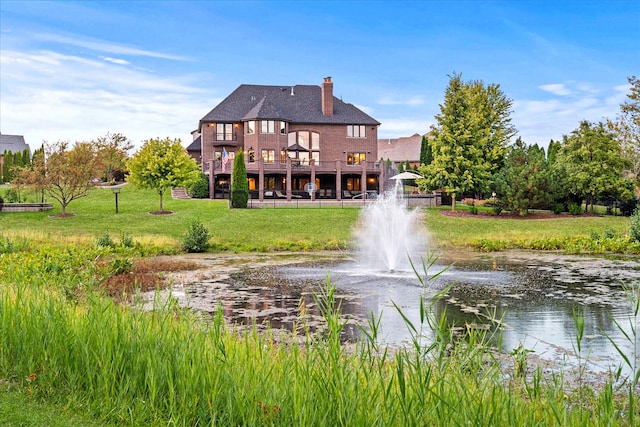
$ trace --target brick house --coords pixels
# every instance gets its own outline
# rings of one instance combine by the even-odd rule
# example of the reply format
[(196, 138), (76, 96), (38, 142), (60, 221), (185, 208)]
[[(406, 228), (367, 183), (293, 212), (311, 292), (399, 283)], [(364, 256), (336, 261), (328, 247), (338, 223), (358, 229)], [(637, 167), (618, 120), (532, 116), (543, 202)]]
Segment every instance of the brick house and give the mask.
[[(234, 158), (239, 150), (243, 151), (251, 197), (260, 200), (273, 197), (292, 198), (300, 197), (337, 199), (367, 196), (367, 192), (380, 192), (383, 171), (378, 158), (378, 127), (380, 123), (356, 107), (333, 96), (333, 83), (327, 76), (321, 86), (309, 85), (283, 86), (241, 85), (199, 121), (198, 129), (193, 134), (193, 141), (188, 150), (196, 159), (199, 153), (202, 169), (209, 177), (211, 198), (229, 198)], [(308, 194), (309, 184), (316, 189)]]
[(423, 136), (428, 136), (428, 134), (422, 135), (415, 133), (416, 134), (406, 137), (401, 137), (394, 139), (380, 139), (378, 142), (378, 154), (382, 160), (390, 160), (396, 167), (407, 162), (408, 161), (411, 167), (420, 165), (420, 155)]

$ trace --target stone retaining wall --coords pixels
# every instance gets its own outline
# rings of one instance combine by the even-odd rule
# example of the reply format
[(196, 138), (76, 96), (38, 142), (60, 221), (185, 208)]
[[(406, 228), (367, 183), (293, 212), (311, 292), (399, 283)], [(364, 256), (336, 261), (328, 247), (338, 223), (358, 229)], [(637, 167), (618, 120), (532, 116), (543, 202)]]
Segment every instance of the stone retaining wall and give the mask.
[(32, 212), (45, 211), (53, 209), (53, 204), (49, 203), (7, 203), (3, 204), (0, 204), (0, 212)]

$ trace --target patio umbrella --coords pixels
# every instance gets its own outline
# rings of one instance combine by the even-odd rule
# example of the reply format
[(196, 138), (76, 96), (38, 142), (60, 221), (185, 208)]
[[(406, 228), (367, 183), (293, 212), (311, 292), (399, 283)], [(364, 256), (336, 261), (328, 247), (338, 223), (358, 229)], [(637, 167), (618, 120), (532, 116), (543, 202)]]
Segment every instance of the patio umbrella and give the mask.
[(391, 177), (388, 179), (400, 180), (409, 179), (413, 179), (424, 178), (424, 177), (416, 173), (406, 171)]

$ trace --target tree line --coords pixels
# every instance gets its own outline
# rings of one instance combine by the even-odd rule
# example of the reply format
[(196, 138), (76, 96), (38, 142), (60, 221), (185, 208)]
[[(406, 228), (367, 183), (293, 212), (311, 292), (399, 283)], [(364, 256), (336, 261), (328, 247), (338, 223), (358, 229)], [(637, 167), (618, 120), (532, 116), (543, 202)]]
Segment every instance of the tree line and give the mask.
[(72, 201), (87, 195), (89, 190), (100, 182), (114, 185), (126, 181), (139, 188), (150, 188), (156, 190), (160, 198), (160, 208), (159, 212), (163, 212), (162, 197), (169, 188), (176, 186), (184, 186), (198, 183), (203, 179), (197, 162), (189, 156), (179, 139), (152, 139), (146, 140), (140, 150), (131, 157), (127, 154), (133, 147), (131, 141), (120, 133), (109, 134), (87, 142), (77, 142), (72, 145), (67, 142), (43, 143), (42, 147), (35, 151), (28, 164), (18, 165), (14, 163), (11, 167), (13, 190), (18, 192), (27, 188), (35, 191), (43, 200), (46, 195), (61, 204), (61, 216), (67, 216), (67, 207)]
[(526, 215), (529, 209), (553, 209), (556, 213), (583, 206), (593, 211), (596, 203), (617, 204), (625, 214), (631, 214), (636, 205), (639, 184), (640, 154), (640, 81), (635, 76), (627, 78), (632, 88), (616, 119), (593, 123), (583, 120), (575, 130), (558, 141), (551, 140), (546, 153), (538, 144), (528, 145), (520, 138), (510, 145), (510, 141), (517, 133), (510, 118), (512, 103), (496, 83), (487, 85), (478, 80), (464, 82), (460, 74), (454, 73), (451, 77), (439, 113), (428, 137), (423, 138), (419, 171), (425, 177), (416, 181), (421, 191), (443, 190), (452, 200), (452, 210), (456, 211), (456, 199), (464, 197), (493, 200), (498, 208)]

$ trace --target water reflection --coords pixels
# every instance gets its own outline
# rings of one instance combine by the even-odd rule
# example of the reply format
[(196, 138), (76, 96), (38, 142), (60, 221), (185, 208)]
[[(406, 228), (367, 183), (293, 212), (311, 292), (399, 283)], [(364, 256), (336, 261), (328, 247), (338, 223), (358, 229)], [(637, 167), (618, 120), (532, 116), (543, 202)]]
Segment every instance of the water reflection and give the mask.
[[(312, 264), (245, 268), (223, 282), (214, 280), (189, 285), (185, 288), (186, 304), (196, 309), (212, 312), (218, 304), (222, 305), (228, 319), (241, 325), (266, 325), (291, 331), (299, 327), (303, 317), (312, 330), (323, 323), (314, 296), (329, 275), (337, 288), (344, 315), (349, 319), (346, 339), (357, 339), (359, 333), (356, 325), (366, 325), (366, 319), (372, 315), (381, 319), (380, 342), (392, 345), (404, 345), (411, 339), (406, 323), (395, 307), (399, 307), (405, 317), (417, 327), (420, 323), (419, 301), (421, 297), (452, 284), (446, 297), (436, 305), (436, 313), (446, 313), (446, 321), (452, 325), (474, 324), (478, 327), (490, 327), (495, 324), (491, 319), (502, 319), (502, 349), (509, 352), (521, 344), (543, 358), (559, 360), (573, 357), (576, 332), (574, 314), (577, 310), (584, 315), (585, 322), (582, 358), (588, 355), (592, 369), (605, 371), (620, 364), (621, 359), (605, 335), (609, 335), (630, 359), (635, 356), (633, 347), (640, 348), (639, 336), (631, 343), (623, 336), (632, 332), (628, 321), (632, 309), (622, 286), (640, 283), (640, 261), (636, 258), (610, 258), (517, 252), (495, 254), (448, 253), (439, 260), (442, 265), (422, 278), (432, 289), (423, 288), (413, 271), (377, 272), (361, 268), (349, 259), (316, 262)], [(453, 265), (432, 283), (427, 279), (446, 265)], [(432, 333), (425, 325), (423, 339), (432, 340)], [(624, 333), (615, 325), (614, 320), (624, 327)]]

